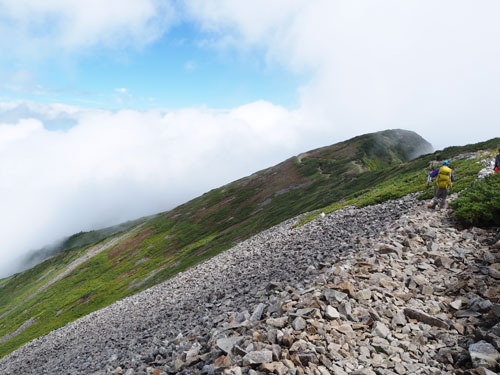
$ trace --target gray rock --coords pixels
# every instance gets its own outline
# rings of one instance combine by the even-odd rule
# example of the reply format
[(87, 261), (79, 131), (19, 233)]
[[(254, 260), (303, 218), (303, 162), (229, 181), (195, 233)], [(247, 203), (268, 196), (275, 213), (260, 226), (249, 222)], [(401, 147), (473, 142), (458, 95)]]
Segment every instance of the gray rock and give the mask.
[(262, 316), (263, 313), (266, 306), (266, 304), (261, 303), (259, 304), (258, 304), (251, 317), (250, 316), (250, 321), (256, 321), (261, 320)]
[(329, 303), (335, 302), (339, 303), (343, 301), (347, 296), (347, 294), (340, 291), (327, 288), (324, 288), (324, 294), (326, 298)]
[(479, 375), (497, 375), (497, 373), (489, 370), (489, 369), (481, 367), (477, 369)]
[(200, 344), (196, 342), (191, 347), (186, 353), (186, 363), (189, 364), (196, 360), (200, 352), (201, 346)]
[(299, 316), (293, 320), (292, 325), (293, 329), (297, 331), (300, 331), (305, 329), (307, 324), (306, 325), (306, 321), (303, 318)]
[(271, 349), (274, 361), (279, 361), (281, 358), (282, 353), (282, 349), (281, 346), (277, 345), (272, 345)]
[(391, 332), (388, 327), (384, 324), (380, 322), (375, 322), (375, 323), (372, 330), (372, 335), (377, 336), (383, 338), (385, 338), (391, 335)]
[(491, 301), (490, 301), (486, 299), (481, 299), (479, 298), (472, 304), (471, 309), (474, 311), (478, 311), (483, 312), (487, 311), (491, 309), (492, 305)]
[(427, 244), (427, 249), (434, 252), (439, 251), (440, 247), (439, 244), (433, 241), (429, 241)]
[(347, 301), (343, 301), (339, 308), (339, 312), (343, 315), (348, 318), (351, 316), (352, 312), (352, 310), (351, 303)]
[(232, 353), (233, 350), (235, 346), (240, 344), (244, 339), (243, 337), (239, 336), (235, 336), (231, 337), (218, 339), (216, 343), (217, 347), (227, 354)]
[(491, 332), (495, 335), (500, 337), (500, 322), (498, 323), (491, 328)]
[(286, 317), (280, 317), (278, 318), (268, 318), (266, 321), (267, 324), (277, 328), (283, 328), (288, 322), (288, 318)]
[(500, 263), (496, 263), (489, 266), (489, 275), (494, 278), (498, 280), (500, 280)]
[(480, 341), (469, 346), (468, 350), (474, 367), (484, 367), (490, 369), (495, 369), (497, 361), (500, 360), (500, 354), (492, 345), (485, 341)]
[(372, 293), (370, 289), (364, 289), (357, 292), (356, 291), (355, 298), (358, 300), (367, 300), (371, 299)]
[(394, 315), (392, 321), (393, 324), (399, 326), (403, 326), (407, 324), (407, 321), (404, 314), (402, 310), (397, 310), (397, 311)]
[(298, 354), (298, 357), (300, 361), (303, 366), (307, 366), (311, 363), (315, 363), (316, 364), (319, 362), (317, 357), (316, 354), (315, 354), (311, 352), (304, 352)]
[(500, 304), (496, 303), (492, 305), (492, 309), (493, 313), (497, 316), (495, 317), (500, 317)]
[(440, 319), (432, 316), (423, 312), (419, 311), (415, 309), (408, 308), (404, 308), (404, 313), (408, 318), (417, 320), (430, 325), (446, 329), (450, 328), (449, 327), (449, 325)]
[(340, 367), (334, 364), (333, 364), (330, 369), (332, 371), (333, 375), (348, 375), (348, 373), (343, 370), (344, 369)]
[(435, 260), (434, 262), (435, 266), (440, 267), (446, 268), (450, 268), (453, 262), (453, 260), (445, 256), (438, 256)]
[(254, 351), (249, 353), (243, 357), (243, 365), (246, 366), (267, 363), (271, 363), (273, 360), (273, 356), (272, 351), (268, 350), (264, 350), (260, 351)]
[(470, 310), (460, 310), (454, 315), (458, 318), (465, 318), (478, 317), (482, 315), (481, 313), (476, 311)]

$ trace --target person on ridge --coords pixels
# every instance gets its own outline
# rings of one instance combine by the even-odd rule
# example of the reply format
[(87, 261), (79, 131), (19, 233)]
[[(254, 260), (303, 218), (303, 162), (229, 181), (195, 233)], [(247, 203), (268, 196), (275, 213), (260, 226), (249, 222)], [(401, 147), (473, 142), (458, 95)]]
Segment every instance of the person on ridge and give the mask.
[(436, 178), (435, 194), (430, 207), (432, 209), (434, 209), (440, 199), (440, 204), (439, 208), (444, 208), (446, 203), (446, 199), (448, 194), (448, 190), (451, 186), (454, 181), (454, 175), (452, 170), (451, 170), (449, 161), (445, 160), (442, 166), (435, 169), (429, 175), (430, 178)]
[(500, 171), (500, 149), (497, 151), (499, 152), (497, 156), (496, 154), (494, 169), (494, 173), (496, 173)]

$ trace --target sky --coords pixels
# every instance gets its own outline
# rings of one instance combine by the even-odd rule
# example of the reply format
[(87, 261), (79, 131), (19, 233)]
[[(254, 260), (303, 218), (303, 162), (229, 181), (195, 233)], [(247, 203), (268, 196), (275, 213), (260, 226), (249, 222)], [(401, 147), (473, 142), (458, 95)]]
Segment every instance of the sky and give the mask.
[(416, 131), (438, 149), (486, 140), (498, 136), (500, 81), (500, 23), (496, 22), (500, 11), (499, 1), (432, 0), (314, 0), (111, 0), (104, 2), (97, 0), (0, 0), (0, 208), (0, 277), (16, 271), (18, 259), (28, 252), (82, 230), (90, 230), (167, 210), (206, 191), (275, 164), (293, 155), (369, 132), (397, 128)]

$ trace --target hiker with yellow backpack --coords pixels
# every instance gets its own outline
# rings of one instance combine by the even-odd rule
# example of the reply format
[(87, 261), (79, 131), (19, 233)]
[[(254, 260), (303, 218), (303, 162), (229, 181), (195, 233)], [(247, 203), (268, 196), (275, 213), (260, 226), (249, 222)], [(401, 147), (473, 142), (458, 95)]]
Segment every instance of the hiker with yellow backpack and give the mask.
[(430, 178), (436, 178), (436, 184), (434, 197), (431, 204), (430, 208), (434, 209), (440, 200), (440, 204), (439, 208), (444, 208), (446, 203), (446, 199), (448, 194), (448, 191), (454, 181), (454, 175), (452, 170), (451, 170), (449, 161), (445, 160), (442, 166), (435, 169), (429, 175)]

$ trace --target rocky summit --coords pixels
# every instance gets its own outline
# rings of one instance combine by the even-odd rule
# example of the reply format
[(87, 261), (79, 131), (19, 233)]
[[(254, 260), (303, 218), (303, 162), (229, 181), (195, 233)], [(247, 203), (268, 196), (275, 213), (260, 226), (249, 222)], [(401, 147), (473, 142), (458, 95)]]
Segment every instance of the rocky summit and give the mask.
[(449, 210), (430, 211), (424, 203), (411, 196), (362, 209), (345, 208), (296, 228), (297, 218), (286, 221), (183, 273), (166, 282), (95, 312), (31, 342), (0, 360), (0, 374), (256, 374), (367, 375), (378, 374), (496, 374), (500, 369), (500, 243), (495, 243), (496, 232), (474, 228), (458, 229)]

